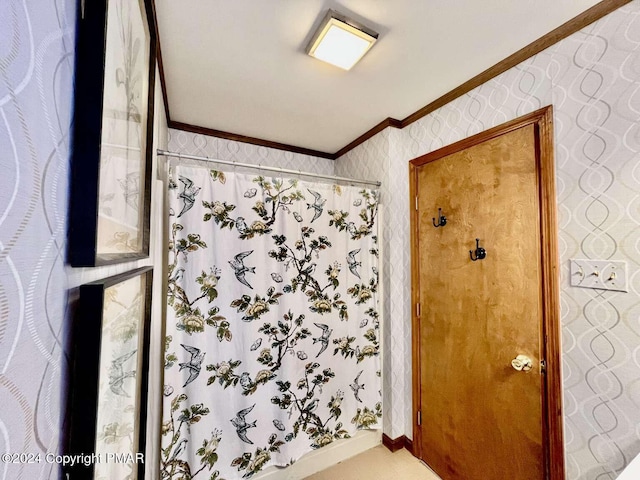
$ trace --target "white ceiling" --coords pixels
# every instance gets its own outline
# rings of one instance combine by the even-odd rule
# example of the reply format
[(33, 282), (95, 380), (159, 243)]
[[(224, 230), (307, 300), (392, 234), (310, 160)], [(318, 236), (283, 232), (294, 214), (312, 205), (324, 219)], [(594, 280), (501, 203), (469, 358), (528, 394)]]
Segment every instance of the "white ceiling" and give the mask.
[[(316, 150), (334, 153), (386, 118), (404, 118), (594, 5), (598, 0), (204, 0), (156, 0), (158, 22), (171, 120)], [(381, 34), (373, 49), (350, 71), (344, 71), (307, 56), (304, 50), (314, 28), (330, 7), (374, 29)]]

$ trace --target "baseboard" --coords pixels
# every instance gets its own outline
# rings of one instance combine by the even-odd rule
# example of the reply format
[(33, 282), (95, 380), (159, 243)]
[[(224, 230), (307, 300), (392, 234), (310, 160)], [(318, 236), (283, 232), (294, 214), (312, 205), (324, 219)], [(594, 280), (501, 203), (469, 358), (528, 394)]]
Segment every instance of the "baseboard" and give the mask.
[(414, 454), (413, 445), (413, 440), (408, 438), (405, 435), (404, 442), (404, 448), (408, 450), (412, 455)]
[(400, 436), (395, 439), (392, 439), (385, 434), (382, 434), (382, 443), (386, 448), (392, 452), (394, 452), (403, 448), (404, 448), (413, 454), (413, 441), (404, 435)]
[(382, 443), (386, 448), (392, 452), (405, 448), (406, 437), (403, 435), (394, 439), (392, 439), (385, 434), (382, 434)]
[(309, 452), (292, 465), (286, 468), (270, 467), (252, 477), (255, 480), (297, 480), (311, 475), (332, 466), (378, 445), (381, 443), (381, 432), (378, 430), (364, 430), (358, 432), (350, 439), (339, 440), (320, 449)]

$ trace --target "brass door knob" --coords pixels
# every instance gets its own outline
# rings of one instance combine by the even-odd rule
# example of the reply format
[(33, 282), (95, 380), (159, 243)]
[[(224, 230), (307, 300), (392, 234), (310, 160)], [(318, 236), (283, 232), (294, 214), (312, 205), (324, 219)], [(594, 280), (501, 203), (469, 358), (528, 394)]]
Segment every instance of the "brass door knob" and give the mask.
[(528, 371), (532, 369), (533, 363), (531, 359), (525, 355), (520, 354), (516, 358), (511, 361), (511, 364), (514, 369), (518, 371)]

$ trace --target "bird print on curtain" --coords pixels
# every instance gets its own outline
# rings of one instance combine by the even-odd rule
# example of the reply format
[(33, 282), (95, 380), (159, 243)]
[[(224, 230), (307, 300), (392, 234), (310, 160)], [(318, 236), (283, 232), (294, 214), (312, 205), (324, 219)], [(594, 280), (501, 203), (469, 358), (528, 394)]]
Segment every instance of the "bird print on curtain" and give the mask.
[(353, 435), (359, 429), (379, 428), (382, 413), (379, 347), (377, 214), (379, 192), (367, 189), (218, 171), (196, 166), (179, 165), (172, 167), (169, 194), (168, 310), (166, 323), (162, 461), (162, 479), (248, 479), (270, 465), (288, 466), (307, 452)]

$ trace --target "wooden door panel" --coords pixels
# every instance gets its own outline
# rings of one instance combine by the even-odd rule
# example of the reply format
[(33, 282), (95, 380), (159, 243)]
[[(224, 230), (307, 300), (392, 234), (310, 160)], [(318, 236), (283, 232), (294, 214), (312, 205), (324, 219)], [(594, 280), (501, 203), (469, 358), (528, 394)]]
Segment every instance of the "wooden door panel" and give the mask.
[[(542, 302), (541, 245), (535, 127), (529, 125), (420, 166), (416, 168), (418, 204), (417, 229), (419, 284), (418, 300), (422, 307), (420, 322), (420, 384), (423, 459), (446, 480), (491, 480), (495, 479), (542, 480), (544, 476), (542, 381), (539, 366), (541, 358)], [(517, 354), (526, 354), (533, 360), (534, 368), (528, 372), (517, 372), (509, 364)], [(475, 237), (488, 252), (485, 260), (471, 261), (468, 250), (475, 250)], [(447, 226), (435, 228), (431, 222), (440, 207), (447, 218)]]

